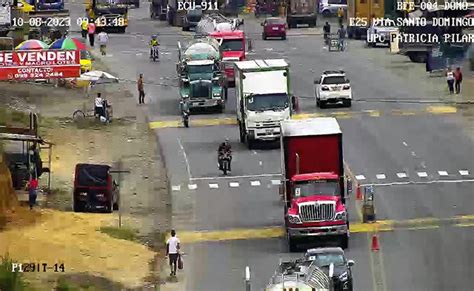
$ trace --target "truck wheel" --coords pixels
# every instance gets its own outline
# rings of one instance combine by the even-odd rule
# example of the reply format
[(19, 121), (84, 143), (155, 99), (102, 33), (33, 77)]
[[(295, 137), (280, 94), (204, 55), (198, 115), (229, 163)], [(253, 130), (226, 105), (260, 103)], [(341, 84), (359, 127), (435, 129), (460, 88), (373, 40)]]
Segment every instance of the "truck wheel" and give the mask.
[(351, 107), (351, 100), (344, 100), (343, 103), (344, 106), (347, 107)]
[(325, 109), (327, 106), (326, 105), (326, 101), (319, 101), (319, 106), (321, 109)]
[(254, 141), (247, 136), (249, 135), (246, 135), (245, 138), (245, 142), (248, 149), (251, 150), (253, 147)]
[(73, 205), (73, 211), (76, 212), (84, 212), (84, 206), (79, 202), (75, 199), (74, 198)]
[(349, 237), (346, 235), (342, 235), (341, 240), (341, 248), (343, 249), (347, 249), (348, 247), (349, 241)]
[(262, 39), (264, 40), (268, 39), (267, 38), (265, 34), (266, 33), (262, 33)]
[(297, 252), (298, 250), (298, 248), (297, 241), (289, 235), (287, 235), (287, 239), (288, 243), (289, 252)]
[(357, 40), (360, 40), (361, 39), (361, 35), (359, 31), (358, 33), (357, 30), (354, 34), (354, 38)]

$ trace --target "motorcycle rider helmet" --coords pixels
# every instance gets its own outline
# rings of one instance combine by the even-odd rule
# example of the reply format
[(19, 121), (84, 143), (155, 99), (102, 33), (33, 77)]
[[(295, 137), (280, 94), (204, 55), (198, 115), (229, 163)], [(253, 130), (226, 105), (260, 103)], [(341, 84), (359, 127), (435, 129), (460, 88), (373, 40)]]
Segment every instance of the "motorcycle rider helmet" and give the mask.
[(156, 40), (157, 39), (157, 35), (155, 34), (150, 37), (154, 40)]

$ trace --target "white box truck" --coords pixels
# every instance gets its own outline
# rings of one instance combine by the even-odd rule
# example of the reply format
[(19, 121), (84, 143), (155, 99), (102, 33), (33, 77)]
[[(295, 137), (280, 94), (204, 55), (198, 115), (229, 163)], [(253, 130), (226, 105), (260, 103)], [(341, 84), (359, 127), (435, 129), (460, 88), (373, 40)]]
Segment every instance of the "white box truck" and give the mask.
[(290, 119), (293, 107), (292, 102), (295, 99), (291, 96), (290, 87), (290, 83), (289, 64), (283, 59), (268, 59), (266, 60), (252, 60), (235, 62), (235, 76), (237, 107), (237, 120), (239, 125), (240, 135), (240, 141), (247, 144), (248, 148), (251, 149), (255, 141), (274, 141), (280, 139), (280, 121)]

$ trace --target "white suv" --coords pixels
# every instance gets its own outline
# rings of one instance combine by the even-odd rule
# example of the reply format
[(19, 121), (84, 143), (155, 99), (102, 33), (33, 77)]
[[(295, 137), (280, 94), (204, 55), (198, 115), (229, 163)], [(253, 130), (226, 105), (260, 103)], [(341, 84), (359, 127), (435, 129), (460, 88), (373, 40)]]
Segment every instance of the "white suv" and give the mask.
[(320, 78), (314, 81), (315, 86), (314, 88), (315, 92), (316, 106), (322, 108), (323, 108), (329, 103), (337, 103), (341, 102), (344, 106), (351, 107), (352, 96), (352, 92), (350, 82), (346, 77), (345, 71), (324, 71)]

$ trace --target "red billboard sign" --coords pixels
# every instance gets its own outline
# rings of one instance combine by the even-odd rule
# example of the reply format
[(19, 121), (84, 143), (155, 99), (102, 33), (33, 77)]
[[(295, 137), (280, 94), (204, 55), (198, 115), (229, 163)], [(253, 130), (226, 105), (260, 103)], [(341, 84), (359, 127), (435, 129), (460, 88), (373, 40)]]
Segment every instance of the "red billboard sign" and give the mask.
[(67, 78), (80, 77), (80, 51), (72, 50), (31, 50), (29, 51), (0, 51), (0, 80), (17, 80), (40, 79), (50, 79)]

